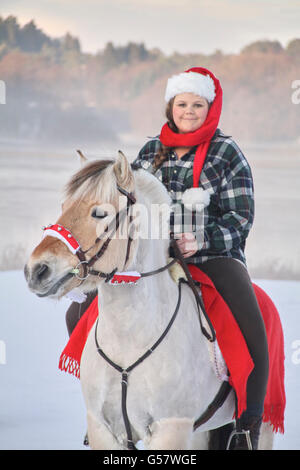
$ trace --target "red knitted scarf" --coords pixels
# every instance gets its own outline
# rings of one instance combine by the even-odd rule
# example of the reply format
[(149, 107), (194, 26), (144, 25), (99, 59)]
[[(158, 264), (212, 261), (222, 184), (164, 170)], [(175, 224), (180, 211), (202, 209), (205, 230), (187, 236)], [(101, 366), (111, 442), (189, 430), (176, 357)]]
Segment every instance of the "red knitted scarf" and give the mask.
[(222, 108), (222, 89), (219, 81), (208, 69), (197, 67), (193, 67), (185, 72), (195, 72), (210, 76), (214, 80), (216, 96), (210, 108), (205, 121), (200, 128), (193, 132), (182, 134), (177, 133), (171, 130), (167, 122), (165, 123), (161, 130), (160, 139), (163, 145), (170, 147), (189, 147), (198, 146), (194, 159), (193, 182), (193, 187), (198, 187), (198, 184), (201, 172), (211, 140), (218, 126)]

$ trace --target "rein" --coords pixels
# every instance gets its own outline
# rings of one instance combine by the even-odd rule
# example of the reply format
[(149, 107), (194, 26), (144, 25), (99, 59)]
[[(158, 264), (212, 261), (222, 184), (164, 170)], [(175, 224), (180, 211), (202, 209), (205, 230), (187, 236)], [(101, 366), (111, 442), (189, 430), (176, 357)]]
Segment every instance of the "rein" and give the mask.
[[(64, 282), (73, 276), (77, 277), (81, 281), (78, 288), (86, 278), (91, 275), (106, 279), (105, 282), (109, 282), (116, 285), (125, 283), (134, 284), (140, 278), (147, 277), (164, 271), (171, 267), (176, 262), (175, 258), (164, 266), (148, 272), (142, 273), (132, 272), (134, 273), (117, 273), (117, 267), (108, 274), (91, 268), (103, 255), (107, 249), (113, 236), (117, 231), (123, 218), (128, 214), (130, 206), (134, 204), (136, 200), (133, 194), (129, 192), (117, 185), (118, 190), (127, 197), (127, 204), (126, 208), (119, 211), (103, 233), (97, 238), (92, 246), (86, 250), (83, 250), (80, 245), (71, 232), (61, 225), (57, 224), (51, 224), (43, 228), (44, 232), (44, 237), (50, 235), (58, 238), (67, 245), (71, 252), (78, 257), (79, 263), (63, 278)], [(105, 233), (109, 231), (113, 225), (114, 228), (110, 235), (103, 244), (97, 253), (88, 260), (86, 258), (86, 254), (96, 246), (102, 239)], [(132, 239), (129, 234), (125, 262), (125, 266), (129, 258)], [(80, 277), (80, 266), (83, 270), (83, 275)]]

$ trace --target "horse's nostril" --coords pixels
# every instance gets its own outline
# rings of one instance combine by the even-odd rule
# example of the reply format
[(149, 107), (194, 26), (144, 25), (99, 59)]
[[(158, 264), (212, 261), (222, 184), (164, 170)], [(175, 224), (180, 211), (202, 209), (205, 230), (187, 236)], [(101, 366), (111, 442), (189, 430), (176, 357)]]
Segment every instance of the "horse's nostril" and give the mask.
[(38, 264), (35, 269), (34, 272), (34, 276), (36, 279), (36, 280), (40, 281), (45, 278), (49, 275), (50, 271), (49, 267), (45, 264)]

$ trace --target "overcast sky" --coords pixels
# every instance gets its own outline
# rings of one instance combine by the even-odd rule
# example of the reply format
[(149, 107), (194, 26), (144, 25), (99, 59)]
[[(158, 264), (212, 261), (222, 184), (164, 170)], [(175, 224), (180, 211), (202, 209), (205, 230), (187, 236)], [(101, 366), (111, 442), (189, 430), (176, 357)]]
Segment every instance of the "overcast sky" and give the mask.
[(83, 51), (95, 52), (111, 41), (118, 45), (134, 42), (144, 42), (147, 48), (157, 47), (167, 54), (177, 51), (182, 53), (193, 52), (211, 53), (217, 49), (227, 52), (239, 52), (242, 47), (251, 42), (260, 39), (278, 39), (284, 47), (289, 40), (300, 36), (300, 0), (0, 0), (0, 16), (5, 17), (10, 14), (17, 16), (21, 25), (33, 19), (39, 27), (52, 37), (57, 37), (69, 32), (79, 38)]

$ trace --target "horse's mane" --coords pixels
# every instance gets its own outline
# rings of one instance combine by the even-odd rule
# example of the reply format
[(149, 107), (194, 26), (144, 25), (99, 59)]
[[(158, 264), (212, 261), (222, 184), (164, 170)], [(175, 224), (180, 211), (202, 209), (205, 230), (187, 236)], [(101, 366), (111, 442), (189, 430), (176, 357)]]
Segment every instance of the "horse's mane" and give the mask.
[[(93, 198), (97, 200), (104, 200), (108, 202), (114, 198), (117, 192), (116, 183), (115, 175), (113, 169), (114, 159), (104, 159), (89, 162), (72, 176), (65, 188), (65, 197), (68, 199), (80, 199), (84, 197)], [(170, 205), (171, 200), (165, 187), (156, 177), (145, 170), (141, 168), (137, 169), (133, 168), (136, 190), (149, 200), (152, 204), (165, 204)]]
[[(107, 189), (108, 184), (104, 185), (100, 183), (102, 183), (103, 176), (107, 169), (112, 166), (115, 160), (109, 159), (103, 159), (89, 162), (81, 169), (75, 173), (67, 184), (65, 188), (65, 197), (68, 199), (80, 199), (85, 196), (91, 198), (99, 199), (99, 196), (103, 196), (103, 191), (101, 190), (105, 186)], [(109, 197), (105, 199), (110, 199), (111, 195), (111, 189), (109, 192)], [(108, 180), (105, 179), (106, 184)], [(110, 185), (111, 188), (114, 185)]]

